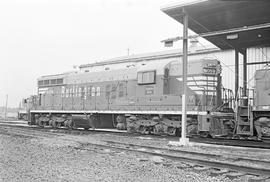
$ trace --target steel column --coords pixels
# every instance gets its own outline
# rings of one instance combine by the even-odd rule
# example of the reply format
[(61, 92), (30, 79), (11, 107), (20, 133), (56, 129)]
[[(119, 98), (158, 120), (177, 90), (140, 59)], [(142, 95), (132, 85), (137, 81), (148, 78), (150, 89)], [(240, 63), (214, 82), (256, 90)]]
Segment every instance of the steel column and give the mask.
[(182, 87), (183, 91), (182, 89), (182, 122), (181, 129), (182, 129), (180, 141), (181, 145), (187, 145), (188, 143), (188, 138), (186, 138), (186, 131), (187, 113), (187, 74), (187, 63), (188, 45), (188, 15), (187, 15), (184, 10), (183, 23), (183, 65), (182, 63), (183, 69), (183, 74), (182, 78), (183, 78), (182, 82), (183, 86)]
[(238, 97), (239, 80), (239, 52), (236, 48), (235, 50), (235, 98), (238, 99), (237, 97)]
[(243, 101), (243, 105), (246, 106), (248, 105), (248, 101), (246, 97), (248, 96), (247, 89), (247, 52), (245, 48), (243, 51), (243, 95), (244, 99)]

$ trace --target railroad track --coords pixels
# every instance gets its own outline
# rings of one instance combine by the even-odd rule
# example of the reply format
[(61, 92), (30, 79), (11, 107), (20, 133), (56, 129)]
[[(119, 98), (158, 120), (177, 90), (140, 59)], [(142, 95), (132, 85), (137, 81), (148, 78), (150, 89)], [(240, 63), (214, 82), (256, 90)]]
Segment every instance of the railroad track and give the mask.
[[(110, 141), (112, 140), (103, 140), (98, 143), (81, 142), (77, 140), (69, 139), (65, 139), (67, 140), (80, 143), (79, 147), (74, 147), (75, 149), (86, 150), (93, 150), (93, 147), (108, 148), (112, 150), (133, 152), (153, 156), (157, 156), (173, 161), (177, 161), (181, 164), (179, 168), (190, 168), (201, 171), (206, 170), (210, 171), (211, 174), (216, 175), (225, 175), (229, 177), (233, 177), (248, 176), (256, 181), (257, 180), (270, 180), (270, 161), (266, 160), (261, 160), (253, 159), (245, 157), (228, 157), (224, 158), (224, 156), (218, 154), (214, 154), (191, 151), (186, 151), (167, 148), (159, 148), (151, 146), (134, 144), (133, 143)], [(65, 133), (59, 133), (54, 130), (35, 128), (12, 127), (8, 127), (7, 132), (12, 133), (18, 136), (39, 137), (56, 137), (60, 136), (73, 134), (78, 135), (84, 134), (86, 131), (80, 132), (72, 130), (66, 130)], [(62, 137), (61, 140), (65, 140)]]
[[(173, 149), (166, 149), (143, 145), (139, 145), (127, 143), (111, 141), (106, 141), (110, 147), (120, 149), (145, 153), (159, 156), (164, 157), (175, 160), (179, 160), (181, 161), (195, 163), (197, 164), (214, 168), (226, 168), (249, 174), (270, 176), (270, 160), (259, 160), (241, 157), (226, 157), (225, 159), (223, 155), (205, 153), (190, 151), (185, 151)], [(245, 165), (242, 163), (248, 163), (251, 165)]]
[[(158, 156), (167, 159), (180, 162), (180, 166), (176, 166), (183, 169), (186, 168), (191, 168), (198, 171), (209, 171), (211, 175), (225, 175), (230, 178), (245, 177), (252, 181), (263, 181), (270, 180), (270, 162), (260, 161), (256, 161), (257, 167), (248, 166), (236, 164), (229, 163), (224, 161), (213, 160), (210, 154), (188, 154), (189, 156), (186, 155), (182, 156), (178, 154), (182, 153), (177, 151), (178, 155), (173, 154), (171, 152), (167, 153), (163, 153), (159, 148), (155, 150), (149, 147), (130, 144), (117, 143), (117, 145), (113, 144), (108, 145), (98, 144), (82, 144), (84, 150), (91, 150), (93, 146), (112, 149), (124, 151), (141, 153), (154, 156)], [(259, 164), (269, 165), (267, 169), (257, 165)], [(253, 162), (253, 166), (255, 160), (251, 160)], [(82, 149), (79, 146), (78, 149)], [(207, 155), (207, 158), (204, 157)], [(165, 162), (165, 166), (167, 165)], [(245, 159), (247, 161), (249, 160)]]
[[(199, 138), (193, 137), (189, 139), (191, 140), (189, 141), (200, 143), (212, 144), (219, 145), (232, 146), (243, 147), (247, 147), (257, 149), (257, 148), (264, 149), (270, 149), (270, 145), (269, 143), (265, 143), (261, 141), (248, 140), (238, 139), (218, 138), (212, 139), (214, 138)], [(113, 133), (114, 135), (123, 136), (129, 136), (142, 137), (147, 136), (145, 135), (137, 133), (130, 133), (122, 132), (120, 133), (116, 131), (95, 130), (91, 130), (85, 131), (86, 130), (76, 129), (71, 131), (65, 128), (61, 128), (59, 129), (53, 129), (53, 130), (53, 131), (61, 133), (74, 133), (74, 134), (78, 133), (83, 134), (87, 134), (92, 133), (90, 134), (103, 133)], [(0, 125), (18, 127), (29, 127), (33, 129), (34, 130), (40, 130), (47, 131), (47, 130), (51, 131), (52, 129), (53, 128), (49, 127), (41, 128), (39, 127), (26, 125), (22, 125), (23, 122), (19, 122), (15, 123), (11, 121), (12, 122), (0, 122)], [(148, 136), (146, 137), (150, 137), (154, 139), (160, 139), (164, 140), (165, 139), (169, 141), (178, 141), (178, 137), (172, 136), (168, 136), (150, 135), (146, 135)]]

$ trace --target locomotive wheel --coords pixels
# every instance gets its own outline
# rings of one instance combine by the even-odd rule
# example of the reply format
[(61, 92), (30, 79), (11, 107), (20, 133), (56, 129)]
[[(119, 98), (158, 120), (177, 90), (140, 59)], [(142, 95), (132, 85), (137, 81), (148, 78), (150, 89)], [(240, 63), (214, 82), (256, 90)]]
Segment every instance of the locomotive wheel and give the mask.
[(47, 122), (42, 122), (42, 127), (45, 127), (47, 124)]
[(139, 129), (137, 128), (139, 128), (137, 124), (136, 126), (136, 124), (131, 122), (127, 122), (127, 131), (128, 133), (132, 133), (139, 132)]
[(71, 126), (72, 129), (77, 129), (74, 121), (72, 121)]
[(126, 130), (127, 128), (125, 124), (126, 123), (117, 123), (116, 128), (119, 130)]
[(69, 129), (72, 129), (72, 121), (70, 120), (66, 120), (65, 122), (65, 126)]
[(44, 127), (44, 125), (42, 121), (38, 120), (37, 124), (38, 124), (39, 127)]
[(27, 115), (23, 115), (22, 119), (25, 121), (29, 120), (28, 119), (28, 116)]
[(57, 128), (60, 128), (61, 126), (61, 122), (57, 122), (56, 125)]
[[(153, 128), (153, 130), (154, 134), (161, 135), (170, 135), (169, 131), (170, 132), (171, 132), (171, 128), (174, 128), (172, 127), (168, 127), (167, 125), (160, 123), (161, 124), (156, 124)], [(176, 133), (176, 129), (175, 127), (175, 131)]]
[(200, 131), (199, 134), (200, 137), (204, 138), (208, 138), (212, 137), (209, 133), (209, 132), (204, 131)]
[(155, 125), (153, 129), (153, 133), (157, 135), (164, 134), (164, 129), (163, 125), (159, 124), (158, 124), (156, 125)]
[(91, 115), (89, 119), (89, 124), (92, 129), (95, 130), (95, 125), (97, 120), (96, 116), (92, 115)]
[(172, 127), (170, 127), (167, 129), (168, 135), (175, 136), (176, 134), (176, 128)]
[(49, 126), (53, 126), (52, 125), (53, 120), (50, 120), (49, 122)]
[(116, 119), (117, 123), (125, 123), (126, 121), (126, 120), (125, 116), (122, 115), (118, 115)]
[(144, 126), (140, 125), (138, 128), (137, 132), (141, 133), (142, 134), (143, 134)]
[(51, 123), (52, 128), (56, 128), (56, 122), (53, 120)]
[(143, 126), (141, 125), (138, 130), (141, 134), (148, 134), (151, 132), (148, 131), (148, 127), (147, 126)]

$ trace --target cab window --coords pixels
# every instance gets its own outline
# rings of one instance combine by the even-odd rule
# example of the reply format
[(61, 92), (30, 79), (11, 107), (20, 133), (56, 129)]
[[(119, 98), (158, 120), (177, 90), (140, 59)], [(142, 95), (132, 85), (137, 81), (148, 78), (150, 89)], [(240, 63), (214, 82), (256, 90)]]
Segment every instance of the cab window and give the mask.
[(156, 72), (154, 71), (149, 71), (145, 72), (138, 72), (138, 78), (137, 76), (138, 80), (138, 84), (154, 84), (155, 82)]

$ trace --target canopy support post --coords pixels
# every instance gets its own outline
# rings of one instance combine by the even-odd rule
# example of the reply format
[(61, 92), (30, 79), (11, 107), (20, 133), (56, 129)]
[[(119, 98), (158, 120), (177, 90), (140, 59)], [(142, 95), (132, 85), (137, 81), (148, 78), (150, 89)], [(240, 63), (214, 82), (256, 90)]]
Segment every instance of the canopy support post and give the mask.
[(248, 102), (247, 95), (248, 97), (247, 84), (247, 52), (246, 48), (244, 49), (243, 50), (243, 99), (244, 97), (243, 101), (243, 105), (245, 106), (248, 106)]
[(181, 132), (180, 145), (187, 146), (189, 142), (189, 138), (186, 137), (186, 133), (187, 115), (187, 71), (188, 65), (187, 67), (188, 51), (188, 16), (184, 10), (183, 11), (184, 15), (183, 16), (183, 65), (182, 63), (183, 69), (183, 77), (182, 84), (183, 82), (182, 91), (182, 115)]
[(235, 50), (235, 98), (237, 102), (238, 98), (238, 94), (239, 82), (239, 52), (236, 48)]

